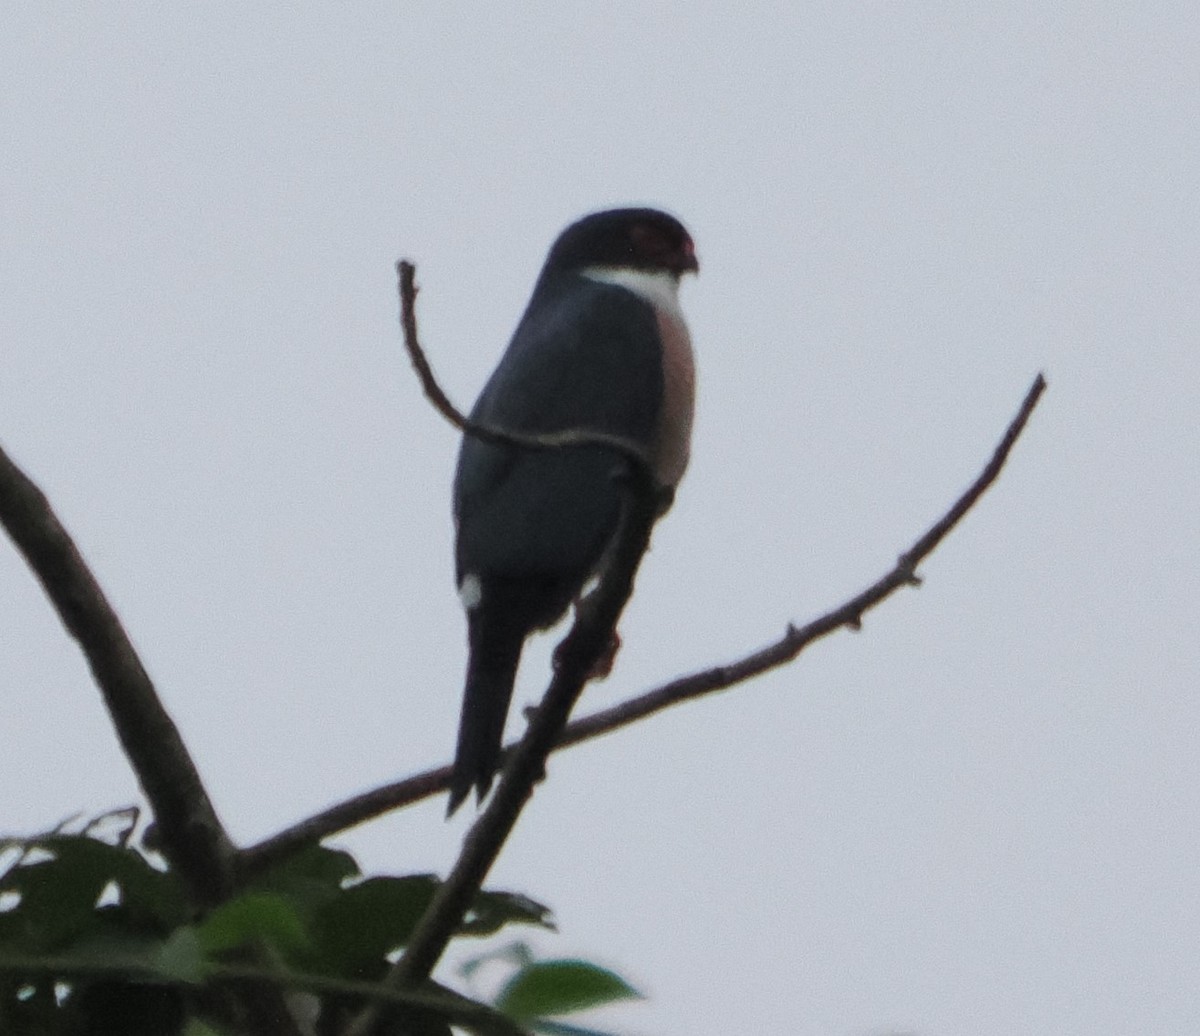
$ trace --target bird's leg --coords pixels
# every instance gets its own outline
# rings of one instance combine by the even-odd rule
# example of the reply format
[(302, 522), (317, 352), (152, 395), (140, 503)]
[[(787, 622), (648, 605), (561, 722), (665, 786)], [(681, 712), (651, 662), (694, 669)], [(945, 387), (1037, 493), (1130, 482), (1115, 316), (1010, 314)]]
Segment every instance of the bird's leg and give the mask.
[[(600, 680), (609, 676), (615, 663), (616, 656), (621, 646), (621, 638), (619, 632), (614, 630), (605, 651), (597, 660), (587, 675), (587, 681)], [(561, 644), (555, 650), (553, 660), (555, 671), (561, 667)]]
[[(604, 679), (609, 676), (613, 668), (617, 654), (621, 646), (621, 638), (619, 632), (614, 629), (605, 650), (592, 666), (587, 675), (587, 681)], [(556, 647), (553, 657), (553, 666), (556, 671), (561, 667), (562, 661), (561, 657), (562, 643)], [(573, 608), (577, 616), (585, 597), (581, 597), (574, 602)]]

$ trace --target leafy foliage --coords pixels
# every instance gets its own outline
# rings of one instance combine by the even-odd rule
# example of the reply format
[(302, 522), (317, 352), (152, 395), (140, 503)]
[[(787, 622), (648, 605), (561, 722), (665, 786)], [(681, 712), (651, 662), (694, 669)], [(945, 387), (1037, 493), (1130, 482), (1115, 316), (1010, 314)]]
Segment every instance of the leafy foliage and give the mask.
[(462, 966), (463, 972), (470, 980), (488, 966), (498, 963), (506, 968), (508, 976), (491, 1000), (493, 1006), (530, 1032), (555, 1036), (611, 1036), (611, 1034), (562, 1022), (560, 1017), (624, 1000), (640, 999), (642, 995), (614, 972), (583, 960), (575, 959), (538, 960), (525, 942), (516, 942), (476, 957)]
[(565, 959), (531, 962), (515, 974), (504, 987), (497, 999), (495, 1006), (515, 1019), (529, 1021), (545, 1017), (572, 1013), (622, 999), (639, 998), (640, 994), (613, 972), (581, 960)]
[[(433, 984), (412, 993), (382, 992), (376, 987), (438, 889), (433, 875), (363, 877), (350, 854), (314, 844), (253, 880), (236, 896), (201, 918), (190, 917), (180, 883), (153, 852), (135, 838), (137, 814), (111, 814), (73, 834), (60, 829), (33, 838), (0, 840), (0, 1033), (10, 1036), (232, 1036), (238, 1030), (225, 993), (239, 983), (260, 980), (308, 993), (315, 1004), (317, 1032), (333, 1033), (372, 996), (384, 999), (405, 1031), (450, 1036), (450, 1023), (479, 1032), (590, 1033), (552, 1020), (555, 1016), (638, 995), (616, 975), (583, 961), (536, 961), (524, 946), (509, 962), (516, 965), (491, 1008)], [(553, 929), (547, 908), (523, 895), (483, 890), (458, 931), (461, 937), (489, 936), (516, 924)], [(112, 818), (128, 818), (113, 831)]]

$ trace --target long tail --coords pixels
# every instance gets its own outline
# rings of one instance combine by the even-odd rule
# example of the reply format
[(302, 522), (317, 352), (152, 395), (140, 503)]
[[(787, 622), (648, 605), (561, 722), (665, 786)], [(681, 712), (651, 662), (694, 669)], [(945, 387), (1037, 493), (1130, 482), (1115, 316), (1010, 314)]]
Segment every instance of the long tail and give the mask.
[(498, 628), (477, 611), (469, 616), (469, 659), (447, 815), (452, 815), (474, 786), (479, 801), (487, 794), (499, 764), (504, 728), (525, 634), (505, 623)]

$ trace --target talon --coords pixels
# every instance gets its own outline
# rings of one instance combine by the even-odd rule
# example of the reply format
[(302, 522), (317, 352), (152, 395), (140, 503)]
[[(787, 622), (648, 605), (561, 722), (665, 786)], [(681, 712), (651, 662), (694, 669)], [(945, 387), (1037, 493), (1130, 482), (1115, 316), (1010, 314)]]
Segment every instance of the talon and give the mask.
[[(621, 638), (618, 632), (614, 630), (608, 644), (603, 653), (599, 656), (586, 676), (587, 681), (603, 679), (609, 676), (615, 663), (615, 659), (621, 645)], [(553, 666), (556, 672), (563, 666), (563, 644), (559, 644), (554, 651), (553, 660)]]

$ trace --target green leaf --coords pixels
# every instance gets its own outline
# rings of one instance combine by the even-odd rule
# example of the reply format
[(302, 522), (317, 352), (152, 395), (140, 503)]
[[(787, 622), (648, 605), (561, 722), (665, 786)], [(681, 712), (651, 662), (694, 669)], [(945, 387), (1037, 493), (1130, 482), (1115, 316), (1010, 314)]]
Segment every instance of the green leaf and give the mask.
[(320, 969), (347, 978), (376, 978), (384, 972), (387, 954), (405, 945), (414, 927), (431, 900), (439, 882), (431, 875), (372, 878), (343, 890), (318, 909), (313, 924), (313, 942), (318, 949)]
[(334, 892), (340, 891), (345, 881), (361, 874), (358, 864), (349, 853), (317, 844), (312, 844), (276, 864), (254, 879), (251, 885), (255, 889), (278, 891), (290, 891), (300, 888), (322, 887)]
[(551, 912), (549, 908), (522, 894), (484, 890), (478, 893), (466, 918), (458, 930), (459, 934), (475, 936), (491, 935), (507, 924), (529, 924), (552, 930), (556, 930), (551, 918)]
[(283, 895), (267, 892), (250, 892), (239, 896), (217, 907), (197, 928), (199, 943), (204, 952), (214, 955), (261, 941), (277, 950), (286, 958), (291, 959), (310, 947), (311, 943), (303, 922), (293, 904)]
[(98, 973), (124, 972), (130, 975), (161, 974), (174, 979), (174, 972), (164, 972), (158, 963), (166, 944), (161, 938), (127, 933), (117, 928), (99, 928), (70, 945), (69, 951), (49, 959), (63, 962), (65, 971), (76, 968), (86, 973), (94, 969)]
[[(0, 915), (5, 920), (1, 927), (3, 940), (30, 952), (57, 951), (80, 935), (119, 916), (125, 928), (161, 935), (185, 919), (183, 895), (173, 877), (154, 868), (139, 852), (80, 835), (51, 835), (29, 840), (21, 846), (35, 862), (22, 862), (0, 876), (0, 893), (14, 893), (20, 898), (16, 906)], [(116, 890), (117, 905), (96, 908), (102, 893), (110, 887)]]
[(203, 950), (199, 936), (194, 928), (187, 926), (178, 929), (165, 940), (151, 961), (152, 970), (166, 979), (191, 984), (198, 984), (204, 981), (206, 970)]
[[(62, 855), (17, 867), (6, 874), (0, 890), (19, 895), (19, 903), (11, 912), (12, 937), (23, 948), (35, 951), (52, 951), (58, 949), (93, 923), (98, 897), (111, 879), (111, 869), (98, 853), (90, 853), (85, 845), (77, 852), (64, 850)], [(102, 850), (112, 848), (92, 843)]]
[(640, 999), (641, 994), (613, 972), (582, 960), (560, 959), (531, 963), (516, 973), (507, 983), (496, 998), (496, 1007), (519, 1022), (549, 1016), (566, 1014), (621, 1000)]

